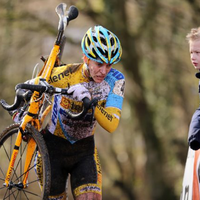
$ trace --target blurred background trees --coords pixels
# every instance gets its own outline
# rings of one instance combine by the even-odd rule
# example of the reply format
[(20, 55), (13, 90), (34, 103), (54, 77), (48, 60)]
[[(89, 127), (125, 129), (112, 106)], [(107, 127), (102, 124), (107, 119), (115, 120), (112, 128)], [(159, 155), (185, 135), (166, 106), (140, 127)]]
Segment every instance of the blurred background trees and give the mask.
[[(188, 128), (192, 114), (198, 105), (198, 80), (194, 77), (195, 71), (190, 62), (188, 46), (185, 37), (191, 28), (200, 26), (200, 6), (196, 0), (115, 0), (42, 0), (0, 0), (0, 72), (0, 97), (12, 104), (14, 96), (14, 86), (18, 83), (30, 79), (35, 65), (42, 67), (40, 56), (47, 56), (53, 46), (57, 29), (58, 18), (55, 12), (55, 7), (60, 3), (65, 2), (68, 6), (75, 5), (79, 10), (79, 15), (77, 19), (71, 22), (66, 31), (67, 42), (63, 56), (63, 63), (82, 62), (82, 54), (80, 46), (81, 39), (88, 28), (96, 24), (102, 25), (114, 32), (120, 39), (123, 49), (122, 61), (115, 67), (124, 73), (126, 79), (125, 96), (120, 126), (114, 134), (107, 134), (99, 125), (96, 134), (96, 143), (98, 147), (103, 170), (103, 199), (122, 200), (178, 200), (180, 196), (182, 181), (188, 146), (187, 141)], [(12, 122), (8, 114), (0, 107), (1, 116), (0, 131)]]

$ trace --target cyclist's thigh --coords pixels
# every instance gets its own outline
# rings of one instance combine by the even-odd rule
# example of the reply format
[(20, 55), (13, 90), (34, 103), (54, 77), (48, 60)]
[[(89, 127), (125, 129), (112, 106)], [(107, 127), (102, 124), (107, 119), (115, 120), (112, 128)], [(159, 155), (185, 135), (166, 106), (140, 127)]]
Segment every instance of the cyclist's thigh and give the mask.
[(66, 189), (66, 184), (68, 176), (68, 172), (66, 170), (63, 166), (63, 162), (62, 164), (63, 158), (61, 153), (61, 149), (63, 145), (62, 142), (62, 140), (59, 140), (61, 139), (50, 134), (48, 134), (44, 136), (46, 144), (48, 149), (50, 162), (51, 168), (51, 180), (50, 195), (57, 195), (63, 193)]
[(94, 154), (88, 155), (89, 156), (84, 156), (76, 166), (74, 167), (72, 172), (71, 173), (71, 184), (73, 195), (78, 198), (79, 195), (81, 195), (89, 193), (93, 193), (98, 194), (101, 196), (102, 192), (102, 177), (101, 166), (99, 160), (98, 154), (96, 148), (95, 149)]
[(66, 188), (66, 184), (68, 176), (68, 173), (63, 170), (63, 169), (60, 165), (59, 160), (55, 161), (55, 159), (53, 159), (53, 162), (50, 156), (51, 170), (51, 180), (50, 195), (57, 195), (62, 193), (65, 192)]

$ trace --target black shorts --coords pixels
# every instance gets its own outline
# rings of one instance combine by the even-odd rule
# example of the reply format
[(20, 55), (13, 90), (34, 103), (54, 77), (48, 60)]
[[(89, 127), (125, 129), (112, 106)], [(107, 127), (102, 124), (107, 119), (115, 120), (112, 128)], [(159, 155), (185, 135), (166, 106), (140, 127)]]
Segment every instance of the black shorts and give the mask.
[(70, 173), (70, 177), (72, 192), (74, 196), (78, 196), (84, 193), (92, 192), (100, 194), (102, 193), (102, 177), (101, 168), (99, 160), (97, 151), (95, 147), (94, 136), (91, 136), (78, 141), (76, 143), (72, 144), (65, 139), (57, 136), (53, 135), (47, 131), (44, 136), (49, 153), (51, 166), (51, 185), (50, 194), (51, 196), (58, 195), (62, 193), (66, 190), (66, 182)]

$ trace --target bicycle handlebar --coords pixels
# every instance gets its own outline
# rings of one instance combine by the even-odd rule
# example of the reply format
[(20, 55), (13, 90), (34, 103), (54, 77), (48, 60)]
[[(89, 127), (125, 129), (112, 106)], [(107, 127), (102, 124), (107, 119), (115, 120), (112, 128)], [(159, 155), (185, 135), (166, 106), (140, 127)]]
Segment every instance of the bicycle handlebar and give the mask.
[[(4, 100), (0, 100), (0, 103), (4, 109), (8, 111), (12, 111), (18, 108), (21, 104), (22, 103), (28, 100), (30, 100), (31, 97), (33, 92), (36, 91), (40, 93), (40, 94), (45, 93), (52, 95), (57, 93), (58, 94), (68, 94), (68, 89), (65, 89), (54, 87), (50, 85), (46, 82), (43, 82), (47, 85), (36, 85), (24, 83), (17, 84), (15, 88), (16, 92), (15, 100), (13, 104), (11, 105), (10, 105)], [(71, 119), (80, 119), (86, 114), (89, 109), (96, 105), (98, 100), (96, 99), (90, 100), (90, 99), (86, 97), (82, 100), (83, 102), (83, 109), (80, 113), (76, 114), (71, 112), (69, 109), (67, 110), (66, 111)], [(24, 90), (29, 90), (26, 92), (24, 92)]]
[(2, 99), (0, 101), (0, 105), (1, 103), (2, 107), (8, 111), (13, 111), (18, 108), (19, 108), (19, 107), (21, 104), (22, 103), (29, 101), (32, 95), (32, 93), (33, 92), (29, 91), (24, 92), (23, 90), (19, 89), (17, 89), (16, 92), (16, 94), (14, 102), (12, 105), (10, 105), (7, 103), (6, 102), (6, 101)]
[(46, 86), (41, 85), (37, 85), (22, 83), (18, 84), (17, 84), (15, 88), (15, 90), (22, 89), (28, 90), (33, 91), (31, 92), (37, 91), (41, 93), (44, 93), (46, 89)]

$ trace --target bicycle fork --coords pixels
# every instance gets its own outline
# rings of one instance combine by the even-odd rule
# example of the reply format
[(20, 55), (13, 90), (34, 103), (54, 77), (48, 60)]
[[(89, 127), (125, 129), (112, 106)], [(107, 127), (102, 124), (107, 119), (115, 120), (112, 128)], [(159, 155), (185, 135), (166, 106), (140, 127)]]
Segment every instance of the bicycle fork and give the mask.
[(7, 172), (5, 180), (4, 186), (7, 186), (8, 188), (9, 184), (10, 178), (12, 171), (14, 167), (15, 161), (17, 157), (19, 150), (19, 146), (21, 145), (22, 139), (22, 135), (20, 131), (18, 131), (18, 133), (15, 144), (11, 158)]
[[(10, 179), (18, 153), (19, 152), (19, 148), (22, 142), (23, 136), (23, 132), (25, 129), (28, 122), (35, 122), (35, 124), (38, 128), (39, 130), (40, 126), (39, 122), (38, 120), (34, 120), (32, 116), (26, 115), (24, 117), (21, 125), (18, 132), (14, 147), (10, 161), (5, 180), (4, 186), (8, 187), (12, 187), (12, 183), (10, 183)], [(29, 171), (30, 165), (36, 148), (36, 144), (33, 138), (30, 138), (28, 142), (27, 143), (27, 149), (24, 167), (23, 179), (22, 183), (19, 183), (18, 185), (19, 189), (20, 187), (24, 188), (27, 187), (27, 182)], [(35, 106), (39, 103), (34, 102)]]
[[(26, 157), (25, 162), (24, 168), (23, 179), (21, 187), (23, 187), (23, 188), (27, 187), (27, 182), (31, 161), (33, 157), (36, 146), (36, 145), (35, 141), (31, 138), (28, 142)], [(4, 186), (9, 187), (9, 186), (12, 187), (11, 183), (10, 182), (11, 173), (12, 173), (14, 167), (15, 161), (17, 157), (22, 140), (22, 135), (20, 131), (19, 131), (17, 136), (14, 148), (12, 154), (11, 158), (7, 172), (5, 180)]]

